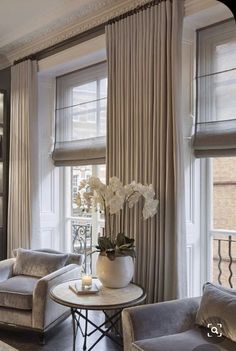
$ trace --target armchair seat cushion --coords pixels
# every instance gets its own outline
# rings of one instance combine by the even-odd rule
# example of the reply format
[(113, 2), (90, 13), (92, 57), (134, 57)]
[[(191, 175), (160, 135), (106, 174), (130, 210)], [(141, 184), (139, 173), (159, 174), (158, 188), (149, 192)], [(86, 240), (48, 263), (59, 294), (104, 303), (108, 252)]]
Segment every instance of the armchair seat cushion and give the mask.
[(15, 276), (5, 281), (0, 283), (0, 306), (3, 307), (18, 309), (23, 310), (32, 310), (33, 292), (35, 286), (38, 280), (38, 278), (22, 275), (18, 275), (20, 276)]
[[(201, 346), (202, 351), (208, 350), (206, 351), (234, 351), (236, 346), (234, 342), (233, 342), (228, 339), (223, 340), (218, 344), (215, 345), (210, 342), (210, 337), (207, 341), (207, 328), (206, 331), (206, 337), (203, 337), (202, 333), (199, 328), (194, 328), (196, 329), (191, 329), (184, 332), (170, 335), (167, 335), (159, 337), (137, 341), (132, 344), (132, 351), (191, 351), (196, 349)], [(204, 349), (203, 344), (205, 347)]]

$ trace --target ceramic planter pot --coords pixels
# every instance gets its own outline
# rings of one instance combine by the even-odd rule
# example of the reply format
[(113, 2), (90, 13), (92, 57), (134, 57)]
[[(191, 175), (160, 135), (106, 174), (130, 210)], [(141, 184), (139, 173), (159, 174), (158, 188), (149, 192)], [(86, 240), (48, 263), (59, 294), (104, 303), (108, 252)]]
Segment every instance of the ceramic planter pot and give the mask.
[(134, 271), (134, 263), (133, 258), (129, 256), (125, 256), (117, 257), (113, 260), (111, 260), (106, 256), (99, 254), (96, 264), (96, 272), (98, 278), (105, 287), (112, 288), (121, 288), (125, 287), (129, 284), (133, 277)]

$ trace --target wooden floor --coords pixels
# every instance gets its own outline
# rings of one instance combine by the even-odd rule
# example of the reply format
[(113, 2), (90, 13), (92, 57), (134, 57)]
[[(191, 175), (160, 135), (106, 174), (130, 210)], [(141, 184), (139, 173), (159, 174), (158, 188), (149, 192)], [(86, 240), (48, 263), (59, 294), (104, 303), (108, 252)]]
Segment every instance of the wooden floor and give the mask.
[[(57, 326), (46, 334), (46, 343), (43, 347), (39, 345), (37, 336), (36, 336), (29, 332), (11, 331), (0, 330), (0, 340), (6, 343), (20, 351), (72, 351), (72, 321), (70, 316), (66, 321)], [(104, 338), (95, 346), (94, 351), (121, 351), (123, 349), (106, 337)], [(76, 343), (76, 351), (83, 351), (83, 338), (79, 331), (78, 333)], [(94, 343), (101, 334), (97, 332), (88, 339), (87, 350)], [(93, 315), (92, 319), (96, 322), (102, 317), (99, 315)]]

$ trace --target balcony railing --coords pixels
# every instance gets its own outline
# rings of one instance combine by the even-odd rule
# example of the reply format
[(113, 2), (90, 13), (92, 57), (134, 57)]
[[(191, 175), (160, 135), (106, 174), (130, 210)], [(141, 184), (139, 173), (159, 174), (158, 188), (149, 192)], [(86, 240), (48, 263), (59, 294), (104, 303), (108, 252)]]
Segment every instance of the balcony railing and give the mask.
[(82, 271), (91, 274), (95, 274), (95, 266), (97, 254), (92, 254), (94, 251), (97, 244), (97, 238), (98, 234), (104, 227), (104, 220), (100, 219), (96, 222), (94, 228), (94, 223), (91, 218), (70, 218), (71, 233), (72, 239), (72, 251), (75, 253), (84, 254), (84, 262), (82, 267)]
[(82, 269), (83, 272), (91, 273), (92, 271), (92, 254), (91, 256), (92, 248), (92, 227), (91, 223), (84, 224), (80, 224), (80, 223), (76, 221), (72, 221), (72, 243), (73, 251), (74, 253), (83, 254), (84, 256), (84, 261)]
[(213, 281), (218, 283), (221, 285), (227, 286), (232, 288), (236, 286), (236, 240), (232, 238), (232, 234), (227, 236), (213, 237)]

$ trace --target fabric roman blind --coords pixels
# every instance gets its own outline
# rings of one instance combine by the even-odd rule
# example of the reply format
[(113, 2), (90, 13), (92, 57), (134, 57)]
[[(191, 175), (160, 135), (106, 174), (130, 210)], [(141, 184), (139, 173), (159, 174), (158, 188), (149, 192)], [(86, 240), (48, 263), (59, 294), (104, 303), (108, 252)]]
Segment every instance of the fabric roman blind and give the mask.
[(195, 157), (215, 157), (236, 155), (236, 28), (234, 19), (229, 21), (213, 26), (198, 31), (198, 58), (197, 81), (197, 119), (195, 127), (195, 132), (193, 144)]
[(55, 142), (52, 157), (56, 166), (68, 166), (92, 164), (104, 164), (106, 153), (106, 114), (107, 92), (107, 64), (104, 62), (86, 68), (57, 78), (57, 100), (55, 118)]

